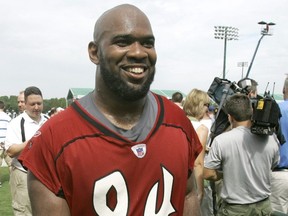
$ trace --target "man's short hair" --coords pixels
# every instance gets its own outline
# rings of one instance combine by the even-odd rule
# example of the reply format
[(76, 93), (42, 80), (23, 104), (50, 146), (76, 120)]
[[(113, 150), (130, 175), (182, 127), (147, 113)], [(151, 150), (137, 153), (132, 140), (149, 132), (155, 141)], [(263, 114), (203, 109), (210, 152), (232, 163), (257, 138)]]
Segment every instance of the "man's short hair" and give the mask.
[(24, 97), (26, 102), (27, 98), (27, 97), (33, 94), (36, 95), (40, 95), (42, 98), (42, 93), (40, 89), (39, 88), (34, 86), (29, 86), (31, 87), (27, 87), (24, 91)]
[(249, 120), (251, 120), (253, 112), (251, 102), (248, 96), (244, 94), (237, 93), (228, 98), (225, 104), (225, 109), (228, 114), (232, 116), (235, 120), (239, 122)]
[(237, 84), (238, 84), (239, 87), (244, 89), (245, 88), (250, 92), (255, 94), (257, 90), (258, 83), (253, 79), (249, 78), (244, 78), (240, 80), (239, 80)]
[(173, 92), (172, 99), (171, 98), (172, 102), (174, 102), (181, 103), (183, 99), (183, 97), (182, 93), (178, 92), (175, 92), (174, 94)]

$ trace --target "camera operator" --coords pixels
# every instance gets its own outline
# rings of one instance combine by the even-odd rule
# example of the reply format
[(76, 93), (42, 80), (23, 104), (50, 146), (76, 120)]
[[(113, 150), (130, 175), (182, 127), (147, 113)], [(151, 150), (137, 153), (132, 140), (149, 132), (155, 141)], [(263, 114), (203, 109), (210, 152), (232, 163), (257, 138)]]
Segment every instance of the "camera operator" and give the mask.
[(277, 167), (273, 170), (272, 175), (272, 183), (271, 192), (272, 190), (271, 199), (271, 203), (273, 210), (275, 210), (288, 214), (288, 158), (288, 104), (288, 77), (284, 81), (283, 93), (284, 101), (279, 104), (280, 109), (281, 113), (280, 124), (284, 137), (286, 141), (283, 145), (280, 146), (280, 161)]
[(240, 80), (239, 79), (238, 83), (237, 83), (240, 88), (245, 89), (246, 89), (248, 97), (253, 100), (258, 98), (259, 96), (258, 97), (258, 92), (257, 88), (258, 84), (254, 79), (249, 78), (245, 78)]
[(262, 215), (269, 215), (272, 211), (271, 205), (269, 200), (271, 183), (270, 180), (271, 171), (277, 164), (279, 160), (279, 150), (278, 141), (275, 135), (268, 136), (261, 136), (251, 133), (250, 127), (252, 123), (251, 119), (253, 112), (250, 100), (246, 94), (235, 94), (228, 98), (225, 104), (225, 108), (228, 115), (228, 119), (232, 129), (215, 137), (213, 141), (208, 155), (204, 165), (204, 178), (208, 180), (216, 181), (223, 178), (223, 186), (221, 189), (221, 195), (222, 201), (217, 215), (232, 215), (243, 215), (247, 216)]

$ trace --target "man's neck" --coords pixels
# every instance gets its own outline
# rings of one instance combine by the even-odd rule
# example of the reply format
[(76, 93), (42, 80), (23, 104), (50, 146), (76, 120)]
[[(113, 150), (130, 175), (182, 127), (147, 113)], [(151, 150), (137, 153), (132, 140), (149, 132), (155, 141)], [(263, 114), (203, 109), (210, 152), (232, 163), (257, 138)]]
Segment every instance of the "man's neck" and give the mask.
[(41, 121), (41, 113), (39, 116), (35, 117), (34, 117), (30, 115), (25, 111), (24, 111), (29, 117), (30, 118), (34, 121), (38, 123)]
[(134, 127), (138, 122), (139, 121), (145, 105), (146, 99), (147, 97), (141, 99), (136, 101), (130, 102), (129, 102), (119, 99), (119, 97), (115, 98), (111, 96), (106, 97), (99, 92), (95, 89), (94, 96), (93, 94), (94, 101), (100, 112), (113, 124), (117, 127), (127, 130), (128, 130)]
[(96, 75), (96, 82), (95, 89), (93, 95), (94, 101), (100, 112), (113, 124), (118, 127), (128, 130), (135, 126), (139, 121), (145, 105), (147, 99), (147, 95), (144, 97), (134, 101), (127, 101), (120, 97), (108, 88), (103, 79), (99, 70), (97, 70)]
[(235, 121), (232, 123), (232, 128), (237, 128), (235, 127), (243, 126), (247, 128), (250, 128), (252, 124), (251, 121), (252, 120), (245, 120), (247, 121), (243, 121), (239, 122)]

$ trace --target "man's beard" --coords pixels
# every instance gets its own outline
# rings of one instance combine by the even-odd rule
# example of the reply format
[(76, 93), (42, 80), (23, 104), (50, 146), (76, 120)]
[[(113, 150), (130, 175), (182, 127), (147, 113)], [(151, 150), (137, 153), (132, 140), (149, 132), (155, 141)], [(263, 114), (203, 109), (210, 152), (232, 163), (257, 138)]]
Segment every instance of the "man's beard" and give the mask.
[(114, 73), (108, 70), (103, 63), (103, 61), (101, 61), (100, 66), (100, 72), (105, 84), (114, 94), (127, 101), (135, 101), (145, 97), (147, 94), (154, 79), (155, 71), (155, 70), (150, 74), (147, 80), (143, 83), (139, 89), (134, 88), (136, 87), (130, 86), (121, 78), (120, 74), (116, 73)]

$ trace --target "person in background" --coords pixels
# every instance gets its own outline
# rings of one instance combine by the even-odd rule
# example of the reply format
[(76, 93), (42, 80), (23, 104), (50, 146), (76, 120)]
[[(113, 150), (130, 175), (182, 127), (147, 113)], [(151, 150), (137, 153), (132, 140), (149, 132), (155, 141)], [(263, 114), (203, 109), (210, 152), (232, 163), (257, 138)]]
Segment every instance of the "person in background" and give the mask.
[(49, 111), (48, 113), (49, 117), (52, 117), (61, 112), (65, 110), (64, 109), (60, 107), (55, 108), (57, 107), (52, 107)]
[(173, 102), (181, 108), (183, 108), (182, 105), (183, 100), (183, 96), (182, 93), (178, 92), (174, 92), (176, 93), (173, 93), (171, 100)]
[(18, 114), (20, 114), (24, 112), (25, 108), (25, 104), (24, 91), (20, 91), (17, 99), (18, 107)]
[(24, 148), (28, 143), (29, 140), (35, 133), (46, 121), (47, 117), (42, 114), (43, 108), (43, 98), (40, 89), (34, 86), (32, 86), (25, 89), (24, 94), (25, 105), (25, 109), (22, 114), (18, 115), (16, 118), (12, 119), (7, 128), (7, 132), (5, 142), (5, 146), (8, 155), (12, 158), (10, 180), (10, 184), (12, 199), (12, 206), (15, 216), (32, 215), (31, 204), (28, 196), (27, 181), (27, 172), (19, 162), (18, 157)]
[(183, 109), (190, 120), (194, 128), (195, 129), (203, 147), (201, 154), (197, 158), (195, 162), (195, 173), (198, 192), (199, 199), (201, 202), (201, 211), (202, 215), (208, 216), (212, 214), (213, 216), (213, 208), (212, 203), (211, 196), (210, 192), (205, 193), (209, 187), (209, 182), (207, 181), (204, 182), (203, 176), (204, 160), (205, 151), (206, 145), (208, 140), (209, 130), (201, 121), (207, 115), (210, 102), (210, 98), (208, 94), (202, 90), (196, 89), (192, 89), (186, 97), (183, 107)]
[(279, 211), (288, 214), (288, 77), (285, 78), (283, 89), (283, 97), (284, 101), (278, 104), (281, 112), (280, 124), (282, 133), (285, 139), (285, 143), (280, 146), (280, 161), (277, 167), (273, 170), (272, 175), (271, 200), (272, 210)]
[(254, 98), (255, 100), (258, 96), (258, 92), (257, 88), (258, 84), (256, 80), (249, 78), (244, 78), (240, 80), (239, 79), (238, 83), (237, 83), (240, 88), (245, 89), (246, 89), (247, 93), (248, 93), (248, 97), (253, 100)]
[(57, 107), (56, 110), (57, 114), (65, 110), (63, 109), (65, 108), (60, 107)]
[[(215, 120), (215, 106), (210, 104), (207, 111), (201, 120), (202, 123), (210, 130), (210, 129), (212, 125)], [(209, 132), (208, 136), (210, 134)]]
[[(204, 179), (204, 196), (201, 205), (201, 211), (203, 216), (214, 216), (213, 209), (213, 198), (212, 182)], [(209, 139), (211, 131), (211, 128), (215, 120), (215, 116), (214, 112), (215, 108), (210, 102), (210, 104), (207, 110), (207, 111), (203, 117), (200, 121), (201, 124), (205, 125), (208, 129), (208, 136), (207, 141), (205, 147), (205, 153), (204, 162), (209, 150), (210, 139)], [(213, 187), (215, 187), (214, 184)]]
[(269, 198), (271, 191), (271, 175), (272, 169), (279, 163), (279, 143), (275, 134), (271, 135), (258, 135), (251, 133), (250, 129), (253, 110), (250, 100), (247, 95), (241, 94), (235, 94), (226, 100), (225, 107), (229, 121), (232, 129), (215, 137), (207, 157), (204, 164), (204, 178), (209, 180), (216, 181), (223, 178), (223, 185), (221, 189), (221, 195), (222, 201), (217, 215), (221, 216), (228, 215), (243, 215), (248, 216), (263, 215), (270, 215), (272, 211), (271, 204)]
[[(4, 102), (2, 101), (0, 101), (0, 168), (2, 165), (4, 159), (6, 163), (8, 166), (10, 171), (11, 164), (11, 160), (13, 160), (6, 154), (4, 143), (6, 135), (8, 123), (11, 121), (11, 117), (7, 114), (4, 112), (5, 106)], [(1, 169), (0, 172), (0, 187), (2, 187), (2, 181)]]
[(57, 111), (55, 107), (53, 107), (49, 110), (48, 115), (50, 118), (54, 116), (55, 114), (56, 116)]
[(102, 14), (95, 24), (93, 41), (89, 43), (88, 50), (90, 59), (96, 66), (95, 90), (87, 95), (76, 101), (63, 111), (52, 118), (44, 124), (23, 151), (20, 158), (24, 166), (28, 168), (28, 186), (34, 215), (56, 216), (77, 215), (129, 215), (134, 216), (147, 215), (158, 215), (199, 216), (199, 204), (194, 187), (194, 161), (202, 149), (198, 137), (185, 113), (166, 98), (148, 91), (154, 78), (157, 57), (155, 49), (155, 40), (149, 19), (140, 9), (132, 5), (125, 4), (114, 7)]

